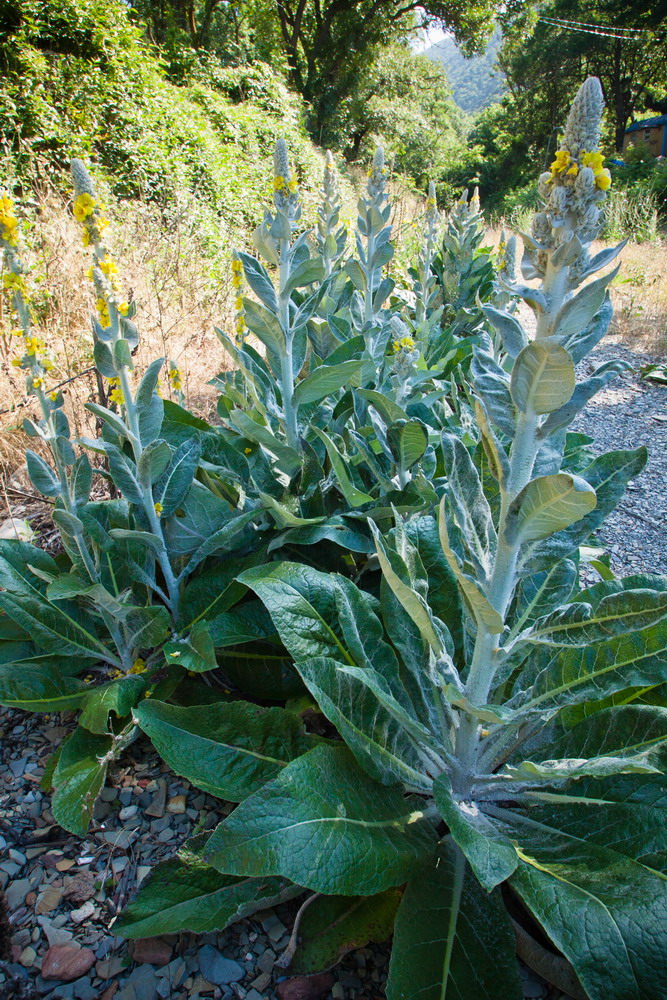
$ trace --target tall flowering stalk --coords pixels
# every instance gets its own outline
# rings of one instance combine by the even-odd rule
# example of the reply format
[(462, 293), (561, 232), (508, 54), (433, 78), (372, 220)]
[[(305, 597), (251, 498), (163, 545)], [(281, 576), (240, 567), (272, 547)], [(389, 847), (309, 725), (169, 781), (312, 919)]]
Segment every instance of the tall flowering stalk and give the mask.
[[(154, 484), (167, 467), (171, 456), (169, 447), (160, 448), (157, 439), (162, 419), (162, 403), (155, 391), (158, 376), (164, 359), (152, 363), (136, 393), (132, 381), (133, 364), (132, 352), (138, 344), (138, 331), (132, 319), (135, 313), (134, 304), (128, 304), (122, 297), (115, 277), (117, 270), (102, 236), (108, 223), (103, 214), (103, 207), (96, 195), (89, 175), (82, 161), (73, 159), (71, 169), (75, 190), (73, 209), (74, 217), (83, 225), (83, 245), (92, 247), (93, 263), (90, 273), (96, 296), (96, 315), (93, 320), (96, 364), (103, 375), (109, 379), (112, 387), (110, 398), (119, 408), (123, 419), (119, 419), (103, 407), (88, 403), (88, 409), (108, 424), (121, 440), (129, 442), (139, 476), (129, 497), (143, 509), (147, 524), (155, 539), (153, 549), (162, 571), (167, 592), (163, 595), (173, 615), (177, 615), (179, 599), (178, 582), (170, 561), (161, 520), (165, 512), (162, 500), (154, 494)], [(110, 461), (118, 467), (125, 467), (122, 451), (115, 444), (106, 444), (105, 449)], [(174, 367), (170, 377), (173, 387), (175, 378), (180, 391), (180, 372)], [(152, 462), (144, 457), (151, 445), (155, 456)], [(154, 589), (161, 592), (156, 583)]]
[[(48, 391), (47, 382), (54, 363), (47, 355), (45, 342), (34, 333), (28, 296), (27, 272), (19, 258), (17, 234), (18, 223), (13, 200), (6, 193), (0, 197), (0, 245), (6, 270), (3, 276), (3, 287), (10, 300), (13, 313), (17, 323), (12, 332), (19, 341), (23, 350), (21, 357), (12, 360), (12, 365), (25, 373), (27, 394), (37, 400), (42, 416), (38, 423), (25, 419), (23, 426), (29, 436), (39, 438), (49, 447), (57, 473), (57, 479), (40, 456), (30, 450), (26, 452), (28, 471), (35, 486), (46, 495), (56, 498), (68, 518), (73, 544), (69, 553), (94, 583), (99, 577), (95, 562), (76, 514), (79, 506), (88, 500), (92, 477), (92, 471), (86, 455), (76, 457), (70, 441), (69, 422), (63, 410), (64, 400), (62, 391)], [(53, 514), (56, 521), (63, 516), (58, 508)]]
[(346, 227), (340, 223), (340, 214), (342, 206), (342, 201), (339, 188), (338, 177), (331, 152), (327, 151), (325, 161), (316, 229), (315, 233), (318, 247), (324, 263), (325, 278), (330, 275), (338, 263), (345, 248), (347, 237)]
[(418, 269), (419, 277), (415, 287), (416, 300), (415, 305), (415, 316), (418, 326), (424, 323), (429, 313), (432, 295), (436, 288), (437, 280), (432, 270), (432, 264), (437, 251), (437, 243), (439, 235), (440, 217), (437, 205), (435, 184), (432, 180), (429, 185), (425, 216), (424, 239), (418, 262)]

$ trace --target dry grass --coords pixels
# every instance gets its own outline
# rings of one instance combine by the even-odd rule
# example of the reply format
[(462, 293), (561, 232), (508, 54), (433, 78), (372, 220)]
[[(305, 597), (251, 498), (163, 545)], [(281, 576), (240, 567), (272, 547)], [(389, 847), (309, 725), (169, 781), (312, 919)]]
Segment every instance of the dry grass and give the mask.
[[(189, 408), (205, 417), (214, 412), (217, 393), (205, 383), (228, 365), (225, 353), (213, 326), (230, 326), (233, 312), (229, 271), (230, 247), (223, 247), (215, 257), (201, 255), (196, 232), (185, 213), (165, 221), (157, 207), (127, 202), (110, 211), (109, 243), (119, 268), (119, 280), (125, 297), (137, 299), (140, 343), (134, 362), (139, 373), (158, 355), (174, 360), (182, 370), (184, 388)], [(90, 265), (90, 252), (82, 246), (80, 229), (62, 197), (50, 189), (38, 201), (23, 260), (31, 267), (31, 298), (36, 333), (45, 340), (54, 363), (48, 388), (71, 379), (65, 387), (66, 409), (74, 435), (89, 433), (92, 426), (83, 404), (96, 397), (90, 317), (94, 304), (93, 287), (85, 275)], [(28, 441), (20, 426), (24, 417), (36, 417), (33, 404), (25, 394), (23, 373), (11, 366), (11, 358), (17, 354), (17, 343), (10, 338), (11, 317), (2, 311), (7, 303), (0, 303), (0, 470), (8, 474), (21, 465)], [(163, 395), (169, 391), (163, 379)]]

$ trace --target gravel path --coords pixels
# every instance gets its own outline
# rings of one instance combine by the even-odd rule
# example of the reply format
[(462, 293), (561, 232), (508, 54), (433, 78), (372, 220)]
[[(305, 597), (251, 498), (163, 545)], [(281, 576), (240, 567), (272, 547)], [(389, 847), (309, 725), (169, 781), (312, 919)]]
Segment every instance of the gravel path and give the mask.
[[(170, 936), (131, 945), (113, 935), (112, 920), (156, 862), (172, 856), (179, 844), (196, 830), (212, 829), (232, 807), (204, 795), (168, 771), (145, 738), (132, 745), (109, 778), (88, 836), (82, 840), (65, 834), (54, 822), (47, 796), (38, 785), (49, 755), (73, 725), (73, 716), (31, 716), (18, 711), (0, 710), (0, 887), (6, 890), (13, 932), (11, 962), (0, 969), (0, 1000), (42, 997), (52, 1000), (198, 1000), (383, 1000), (389, 949), (374, 945), (351, 954), (330, 974), (308, 980), (291, 978), (274, 964), (288, 943), (293, 907), (279, 908), (240, 923), (221, 934)], [(638, 368), (652, 360), (615, 344), (607, 344), (582, 365), (583, 376), (605, 361), (622, 356), (634, 368), (618, 378), (587, 407), (574, 428), (595, 438), (594, 452), (649, 445), (649, 465), (631, 485), (619, 507), (598, 534), (596, 543), (610, 550), (613, 570), (622, 575), (643, 571), (667, 573), (667, 388), (641, 379)], [(554, 1000), (560, 995), (523, 968), (525, 997)]]
[(620, 344), (607, 343), (592, 354), (580, 367), (580, 377), (587, 377), (602, 363), (617, 359), (627, 361), (632, 367), (615, 379), (592, 400), (573, 425), (573, 429), (587, 434), (595, 440), (592, 449), (595, 454), (647, 445), (649, 456), (645, 469), (629, 486), (619, 505), (596, 536), (598, 544), (610, 551), (612, 570), (623, 577), (640, 571), (667, 574), (667, 387), (640, 377), (640, 368), (656, 360), (639, 354)]

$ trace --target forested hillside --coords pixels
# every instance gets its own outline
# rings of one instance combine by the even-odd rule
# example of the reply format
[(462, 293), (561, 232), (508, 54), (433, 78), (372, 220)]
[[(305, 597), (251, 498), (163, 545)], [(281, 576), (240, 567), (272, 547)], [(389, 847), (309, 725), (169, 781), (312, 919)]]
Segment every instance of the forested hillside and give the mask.
[(452, 36), (447, 36), (424, 51), (424, 55), (444, 66), (457, 105), (463, 110), (469, 113), (476, 113), (500, 100), (505, 91), (504, 77), (495, 65), (501, 43), (501, 35), (497, 28), (482, 55), (466, 58)]

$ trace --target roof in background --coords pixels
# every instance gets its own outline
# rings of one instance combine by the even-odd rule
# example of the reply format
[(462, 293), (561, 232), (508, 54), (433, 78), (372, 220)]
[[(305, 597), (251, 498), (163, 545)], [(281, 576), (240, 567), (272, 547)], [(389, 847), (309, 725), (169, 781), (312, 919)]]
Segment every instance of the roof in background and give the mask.
[(667, 114), (658, 116), (634, 122), (625, 130), (626, 133), (633, 132), (642, 129), (659, 127), (663, 125), (667, 125)]

